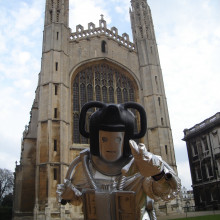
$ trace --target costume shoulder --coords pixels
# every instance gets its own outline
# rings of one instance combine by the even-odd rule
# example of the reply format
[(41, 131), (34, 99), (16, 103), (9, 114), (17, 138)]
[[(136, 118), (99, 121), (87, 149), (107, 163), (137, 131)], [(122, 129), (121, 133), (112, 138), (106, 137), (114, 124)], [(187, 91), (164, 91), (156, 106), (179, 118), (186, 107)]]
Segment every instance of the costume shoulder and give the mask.
[(78, 189), (78, 187), (81, 188), (86, 188), (88, 187), (88, 183), (87, 178), (86, 178), (84, 169), (81, 161), (80, 161), (75, 168), (73, 175), (71, 179), (72, 184), (75, 185)]

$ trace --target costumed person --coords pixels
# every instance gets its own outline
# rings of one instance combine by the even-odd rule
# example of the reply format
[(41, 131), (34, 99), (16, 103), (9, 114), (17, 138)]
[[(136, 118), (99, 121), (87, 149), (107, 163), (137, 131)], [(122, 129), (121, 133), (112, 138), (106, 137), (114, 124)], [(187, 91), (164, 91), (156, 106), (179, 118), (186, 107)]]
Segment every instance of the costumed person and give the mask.
[[(106, 104), (99, 102), (89, 102), (84, 105), (81, 111), (79, 123), (79, 129), (82, 136), (90, 139), (90, 149), (83, 150), (80, 154), (70, 165), (63, 184), (59, 184), (57, 190), (59, 201), (64, 205), (68, 202), (76, 205), (78, 203), (83, 202), (84, 219), (89, 220), (118, 220), (122, 219), (131, 220), (155, 220), (156, 216), (153, 207), (153, 200), (157, 201), (162, 200), (166, 201), (174, 199), (180, 190), (180, 180), (170, 166), (165, 162), (160, 157), (148, 152), (144, 144), (138, 144), (132, 139), (140, 139), (145, 135), (147, 126), (145, 109), (139, 104), (132, 102), (121, 104)], [(137, 134), (135, 131), (135, 116), (130, 109), (138, 110), (140, 117), (140, 130)], [(89, 131), (85, 130), (87, 112), (91, 108), (98, 109), (91, 115), (89, 125)]]

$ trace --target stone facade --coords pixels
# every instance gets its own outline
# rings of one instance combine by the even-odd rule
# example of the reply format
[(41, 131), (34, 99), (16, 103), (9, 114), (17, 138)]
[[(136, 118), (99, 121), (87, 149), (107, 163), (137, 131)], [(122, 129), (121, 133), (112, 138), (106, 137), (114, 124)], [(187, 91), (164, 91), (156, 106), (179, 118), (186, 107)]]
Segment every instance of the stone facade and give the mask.
[[(89, 23), (87, 29), (79, 24), (76, 28), (76, 32), (72, 33), (68, 23), (69, 15), (69, 0), (46, 0), (45, 21), (43, 40), (42, 63), (36, 95), (31, 112), (30, 122), (24, 131), (22, 145), (20, 165), (16, 165), (15, 182), (14, 220), (21, 219), (34, 219), (38, 220), (59, 219), (79, 219), (82, 213), (82, 206), (60, 206), (56, 201), (56, 186), (63, 181), (70, 162), (78, 155), (81, 150), (89, 146), (88, 141), (80, 136), (78, 128), (79, 113), (82, 105), (88, 101), (94, 100), (119, 103), (129, 101), (134, 101), (143, 105), (147, 114), (147, 134), (141, 141), (145, 143), (148, 150), (163, 157), (173, 169), (177, 170), (167, 105), (162, 75), (150, 8), (145, 0), (132, 0), (130, 12), (134, 43), (130, 42), (129, 37), (126, 33), (119, 37), (117, 27), (108, 28), (102, 15), (97, 28), (93, 23)], [(178, 209), (178, 205), (174, 201), (172, 206)], [(137, 114), (137, 130), (139, 123), (139, 117)], [(172, 205), (165, 205), (166, 209)]]
[(189, 160), (192, 179), (194, 196), (195, 202), (195, 207), (197, 211), (207, 210), (220, 209), (220, 113), (218, 113), (211, 117), (189, 129), (184, 129), (184, 140), (186, 141)]

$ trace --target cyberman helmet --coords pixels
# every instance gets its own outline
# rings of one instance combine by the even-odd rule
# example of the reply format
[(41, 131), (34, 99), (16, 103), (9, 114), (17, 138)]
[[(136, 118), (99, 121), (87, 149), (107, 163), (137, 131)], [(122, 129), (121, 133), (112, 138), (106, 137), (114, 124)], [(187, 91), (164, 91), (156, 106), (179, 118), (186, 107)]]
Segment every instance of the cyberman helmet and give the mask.
[[(101, 130), (105, 131), (116, 132), (121, 131), (125, 133), (124, 138), (123, 157), (128, 157), (132, 154), (129, 145), (129, 139), (138, 139), (144, 136), (146, 132), (146, 114), (144, 108), (139, 104), (133, 102), (129, 102), (122, 104), (107, 104), (95, 101), (86, 103), (82, 108), (79, 121), (79, 128), (81, 135), (85, 137), (90, 139), (90, 150), (91, 154), (96, 156), (100, 156), (99, 145), (99, 131)], [(140, 129), (139, 133), (135, 133), (134, 128), (135, 130), (135, 117), (133, 113), (128, 109), (134, 109), (138, 111), (140, 115)], [(89, 132), (86, 131), (85, 126), (86, 117), (87, 111), (91, 108), (99, 108), (91, 116), (89, 126)]]

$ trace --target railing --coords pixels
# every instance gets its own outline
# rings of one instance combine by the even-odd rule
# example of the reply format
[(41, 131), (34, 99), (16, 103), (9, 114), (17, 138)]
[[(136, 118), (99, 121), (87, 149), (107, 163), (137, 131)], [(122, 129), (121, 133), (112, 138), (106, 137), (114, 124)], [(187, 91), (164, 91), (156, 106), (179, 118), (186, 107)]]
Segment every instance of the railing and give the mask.
[(135, 51), (135, 44), (131, 42), (130, 43), (129, 36), (127, 33), (123, 33), (122, 36), (118, 35), (118, 29), (114, 27), (111, 28), (111, 30), (107, 29), (106, 22), (105, 20), (101, 19), (99, 22), (99, 27), (95, 27), (95, 24), (91, 22), (91, 23), (88, 24), (88, 30), (84, 30), (84, 27), (81, 25), (77, 25), (76, 28), (76, 32), (70, 34), (70, 41), (77, 41), (87, 39), (87, 40), (92, 37), (99, 37), (104, 35), (113, 40), (119, 43), (119, 45), (125, 46), (127, 48), (131, 51)]

